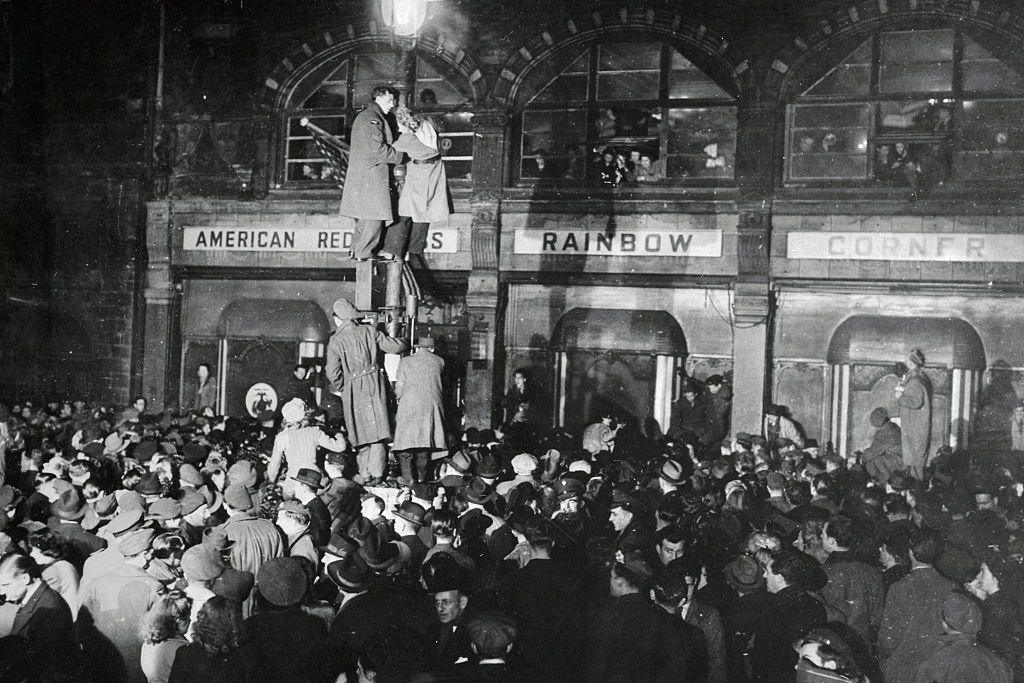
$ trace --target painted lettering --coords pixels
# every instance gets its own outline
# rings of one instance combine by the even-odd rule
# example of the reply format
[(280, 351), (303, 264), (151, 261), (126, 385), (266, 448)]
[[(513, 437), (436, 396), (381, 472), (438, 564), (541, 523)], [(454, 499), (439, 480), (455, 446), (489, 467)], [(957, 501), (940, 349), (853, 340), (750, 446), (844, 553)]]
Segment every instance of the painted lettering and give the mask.
[(328, 233), (325, 231), (318, 231), (317, 238), (316, 249), (326, 249), (327, 245)]
[(210, 233), (210, 246), (214, 248), (218, 248), (223, 246), (223, 233), (219, 231), (214, 231)]
[(651, 233), (646, 236), (644, 240), (644, 249), (649, 252), (659, 252), (661, 249), (661, 235), (658, 233)]
[(634, 252), (636, 249), (636, 235), (631, 233), (621, 234), (621, 248), (623, 252)]
[(203, 247), (208, 246), (206, 232), (201, 230), (198, 234), (196, 241), (196, 247)]
[(859, 237), (855, 242), (855, 251), (858, 256), (867, 256), (871, 254), (872, 250), (872, 238), (864, 236), (866, 237)]
[(966, 253), (967, 257), (976, 256), (979, 258), (983, 258), (983, 251), (985, 244), (985, 238), (981, 237), (971, 237), (967, 239)]
[(882, 239), (882, 246), (883, 256), (892, 256), (897, 254), (900, 242), (898, 238), (891, 236), (887, 236)]
[(842, 256), (845, 252), (844, 243), (845, 241), (845, 237), (841, 235), (834, 235), (829, 238), (828, 243), (828, 253), (832, 256)]
[[(342, 248), (347, 249), (351, 249), (353, 240), (354, 233), (350, 231), (345, 231), (347, 232), (342, 233)], [(336, 236), (339, 234), (335, 231), (334, 235)], [(332, 238), (332, 244), (334, 244), (334, 240)]]
[(557, 234), (553, 232), (544, 232), (542, 236), (542, 251), (556, 251), (557, 249), (556, 244)]
[(936, 255), (940, 257), (944, 256), (946, 253), (946, 249), (952, 245), (954, 241), (952, 237), (938, 237), (936, 245)]
[(434, 250), (438, 250), (442, 248), (443, 244), (443, 233), (437, 231), (431, 232), (430, 248)]
[(689, 234), (674, 234), (670, 235), (670, 247), (673, 252), (680, 251), (687, 252), (693, 239), (693, 233)]
[(926, 243), (924, 237), (914, 237), (910, 239), (909, 250), (909, 255), (914, 257), (915, 253), (923, 257), (926, 255)]
[(597, 236), (597, 243), (594, 251), (600, 251), (603, 245), (608, 251), (611, 251), (613, 247), (613, 235), (604, 233), (599, 233)]
[(575, 251), (579, 251), (579, 245), (575, 233), (569, 232), (566, 237), (562, 249), (563, 251), (567, 251), (571, 249)]
[(295, 246), (295, 235), (293, 231), (289, 231), (284, 233), (284, 247), (292, 250)]

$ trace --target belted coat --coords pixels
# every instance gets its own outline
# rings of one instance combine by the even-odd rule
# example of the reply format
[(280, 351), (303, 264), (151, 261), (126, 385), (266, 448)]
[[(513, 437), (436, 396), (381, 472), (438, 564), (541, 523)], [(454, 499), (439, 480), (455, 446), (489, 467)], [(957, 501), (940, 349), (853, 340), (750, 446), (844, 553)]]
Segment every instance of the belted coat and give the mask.
[(380, 353), (403, 353), (408, 347), (403, 340), (391, 338), (369, 326), (357, 324), (352, 321), (343, 321), (331, 338), (327, 350), (326, 374), (332, 390), (340, 395), (349, 442), (355, 447), (387, 440), (392, 437), (391, 421), (389, 416), (384, 372), (377, 362)]
[(434, 451), (444, 451), (447, 447), (445, 437), (442, 387), (443, 359), (428, 351), (420, 351), (403, 358), (399, 365), (396, 382), (396, 393), (398, 400), (395, 435), (393, 445), (393, 450), (428, 449)]

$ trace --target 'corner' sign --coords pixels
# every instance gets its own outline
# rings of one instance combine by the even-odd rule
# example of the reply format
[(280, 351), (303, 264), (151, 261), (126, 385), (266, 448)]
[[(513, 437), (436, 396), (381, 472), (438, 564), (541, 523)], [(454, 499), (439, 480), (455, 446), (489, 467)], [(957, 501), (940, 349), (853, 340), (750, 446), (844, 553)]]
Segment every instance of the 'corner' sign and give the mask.
[(1024, 235), (996, 234), (848, 232), (790, 232), (787, 236), (787, 258), (794, 259), (910, 261), (957, 262), (1024, 262)]
[(574, 255), (597, 256), (665, 256), (722, 257), (722, 230), (620, 230), (614, 231), (559, 229), (550, 230), (516, 229), (514, 241), (514, 254), (525, 254), (570, 256)]

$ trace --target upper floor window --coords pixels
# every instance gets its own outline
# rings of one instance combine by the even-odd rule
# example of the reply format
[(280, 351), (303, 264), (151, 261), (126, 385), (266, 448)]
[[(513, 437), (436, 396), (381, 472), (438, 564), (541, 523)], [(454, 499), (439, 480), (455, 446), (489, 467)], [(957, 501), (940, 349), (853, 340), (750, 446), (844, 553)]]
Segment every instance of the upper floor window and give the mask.
[(405, 103), (418, 113), (430, 116), (438, 128), (441, 151), (449, 180), (469, 179), (472, 154), (471, 111), (465, 106), (471, 98), (433, 64), (416, 54), (403, 56), (389, 51), (344, 54), (327, 61), (313, 70), (296, 85), (286, 105), (284, 120), (282, 182), (294, 185), (311, 185), (336, 182), (334, 169), (309, 132), (300, 122), (303, 117), (348, 144), (351, 125), (357, 113), (369, 103), (371, 90), (378, 85), (390, 85), (400, 92), (399, 101)]
[(632, 42), (595, 44), (557, 70), (547, 66), (539, 67), (534, 92), (521, 113), (520, 178), (525, 179), (564, 179), (613, 185), (647, 183), (668, 180), (707, 180), (719, 182), (733, 178), (736, 131), (735, 98), (669, 44), (658, 42)]
[(1024, 78), (965, 33), (955, 29), (880, 32), (871, 37), (805, 91), (788, 107), (787, 174), (788, 181), (872, 181), (880, 184), (925, 189), (952, 183), (1020, 178), (1024, 170), (1024, 127), (1020, 113), (1024, 100)]

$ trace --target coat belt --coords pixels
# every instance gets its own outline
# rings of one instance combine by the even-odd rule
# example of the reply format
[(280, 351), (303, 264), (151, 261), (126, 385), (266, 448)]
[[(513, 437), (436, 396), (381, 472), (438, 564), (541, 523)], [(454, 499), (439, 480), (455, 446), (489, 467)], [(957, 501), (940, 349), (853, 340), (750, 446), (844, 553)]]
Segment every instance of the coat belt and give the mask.
[(375, 374), (377, 373), (379, 368), (374, 364), (360, 371), (351, 374), (345, 377), (346, 381), (350, 380), (364, 376)]

